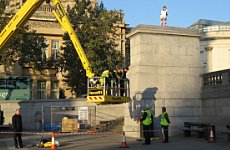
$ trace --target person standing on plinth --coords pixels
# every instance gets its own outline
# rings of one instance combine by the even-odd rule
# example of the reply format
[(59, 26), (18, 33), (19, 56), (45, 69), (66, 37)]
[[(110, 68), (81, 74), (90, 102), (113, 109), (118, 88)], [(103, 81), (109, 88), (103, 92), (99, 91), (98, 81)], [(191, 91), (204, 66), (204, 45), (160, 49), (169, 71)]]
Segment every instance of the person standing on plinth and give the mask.
[(160, 16), (160, 26), (164, 26), (162, 25), (167, 26), (167, 21), (168, 11), (166, 6), (164, 5), (161, 11)]

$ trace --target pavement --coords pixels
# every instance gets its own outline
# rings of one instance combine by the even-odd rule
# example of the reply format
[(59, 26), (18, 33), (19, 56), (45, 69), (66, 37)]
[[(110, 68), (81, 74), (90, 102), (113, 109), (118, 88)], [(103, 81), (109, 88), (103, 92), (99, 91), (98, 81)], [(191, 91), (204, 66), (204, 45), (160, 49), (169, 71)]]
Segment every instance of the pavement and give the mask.
[[(143, 149), (148, 150), (152, 149), (161, 150), (230, 150), (230, 142), (227, 141), (227, 137), (225, 138), (217, 138), (217, 143), (210, 143), (204, 139), (200, 138), (192, 137), (185, 137), (181, 136), (179, 137), (170, 137), (169, 143), (163, 143), (159, 140), (152, 140), (150, 145), (142, 145), (143, 141), (138, 140), (135, 138), (126, 137), (126, 142), (128, 146), (127, 150), (128, 149), (137, 150), (141, 150)], [(54, 140), (58, 140), (60, 144), (60, 147), (57, 147), (57, 150), (74, 150), (78, 149), (83, 150), (113, 150), (124, 149), (120, 148), (122, 140), (122, 135), (117, 133), (107, 134), (108, 133), (102, 134), (97, 134), (97, 133), (93, 135), (56, 135)], [(21, 148), (21, 150), (45, 150), (45, 148), (39, 148), (33, 145), (38, 144), (40, 140), (42, 135), (23, 135), (23, 142), (25, 146), (24, 148)], [(7, 134), (0, 134), (0, 150), (14, 150), (13, 138), (12, 135)], [(46, 150), (48, 149), (50, 148), (46, 148)], [(48, 136), (43, 136), (46, 137)]]

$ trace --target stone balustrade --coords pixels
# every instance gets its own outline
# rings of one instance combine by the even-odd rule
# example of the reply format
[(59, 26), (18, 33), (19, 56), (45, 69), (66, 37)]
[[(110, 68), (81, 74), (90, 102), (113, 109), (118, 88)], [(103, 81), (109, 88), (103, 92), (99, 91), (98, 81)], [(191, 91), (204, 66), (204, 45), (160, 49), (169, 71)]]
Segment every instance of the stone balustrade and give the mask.
[(224, 70), (213, 72), (207, 73), (202, 75), (203, 79), (203, 85), (204, 89), (206, 87), (210, 87), (228, 85), (230, 86), (230, 69), (226, 69), (228, 70)]
[(202, 98), (217, 98), (226, 97), (230, 97), (230, 91), (229, 93), (230, 87), (230, 69), (226, 69), (228, 70), (224, 70), (213, 72), (207, 73), (202, 75), (203, 82), (202, 83)]

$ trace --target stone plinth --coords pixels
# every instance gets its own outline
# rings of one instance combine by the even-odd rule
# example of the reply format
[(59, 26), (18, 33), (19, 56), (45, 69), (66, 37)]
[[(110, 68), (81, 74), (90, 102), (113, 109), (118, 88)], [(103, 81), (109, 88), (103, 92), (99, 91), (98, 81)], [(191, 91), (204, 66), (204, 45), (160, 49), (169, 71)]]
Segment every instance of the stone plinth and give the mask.
[(184, 121), (195, 121), (199, 120), (201, 114), (200, 111), (200, 94), (201, 90), (200, 75), (202, 68), (199, 63), (199, 39), (200, 35), (195, 31), (190, 29), (180, 28), (164, 27), (143, 25), (139, 25), (131, 31), (131, 33), (127, 36), (130, 40), (131, 61), (130, 70), (128, 74), (130, 81), (131, 97), (132, 99), (130, 103), (126, 105), (127, 109), (125, 109), (125, 123), (124, 130), (128, 130), (132, 132), (127, 132), (127, 136), (131, 136), (138, 137), (140, 129), (139, 125), (134, 122), (138, 118), (141, 109), (147, 105), (151, 107), (155, 117), (154, 128), (159, 130), (159, 116), (161, 113), (161, 107), (166, 106), (172, 123), (170, 126), (170, 135), (180, 134), (178, 129), (182, 126)]

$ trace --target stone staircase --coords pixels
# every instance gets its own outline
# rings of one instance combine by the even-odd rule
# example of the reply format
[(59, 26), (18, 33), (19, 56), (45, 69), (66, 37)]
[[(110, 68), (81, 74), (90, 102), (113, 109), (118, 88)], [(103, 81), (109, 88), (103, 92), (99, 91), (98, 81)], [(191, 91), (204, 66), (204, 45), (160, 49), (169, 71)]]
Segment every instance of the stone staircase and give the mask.
[(124, 122), (124, 118), (122, 116), (121, 118), (113, 119), (115, 120), (104, 121), (100, 121), (100, 124), (96, 125), (95, 128), (98, 132), (114, 132), (121, 133), (123, 129)]

